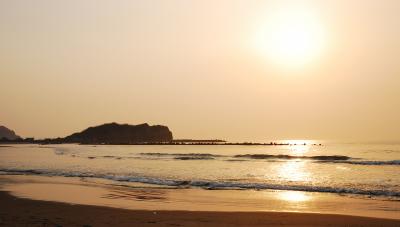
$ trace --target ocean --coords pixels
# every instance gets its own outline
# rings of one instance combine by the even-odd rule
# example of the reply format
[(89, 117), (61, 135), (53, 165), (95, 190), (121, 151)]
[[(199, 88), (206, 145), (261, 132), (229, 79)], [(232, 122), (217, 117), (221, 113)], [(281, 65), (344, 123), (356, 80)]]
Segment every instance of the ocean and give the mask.
[(324, 143), (320, 146), (309, 143), (308, 145), (251, 146), (229, 145), (81, 145), (73, 144), (51, 145), (36, 145), (32, 144), (16, 145), (0, 145), (0, 175), (38, 175), (88, 178), (93, 179), (107, 179), (119, 184), (134, 182), (167, 187), (177, 189), (195, 188), (212, 190), (278, 190), (331, 193), (347, 196), (358, 196), (377, 199), (400, 201), (400, 144)]

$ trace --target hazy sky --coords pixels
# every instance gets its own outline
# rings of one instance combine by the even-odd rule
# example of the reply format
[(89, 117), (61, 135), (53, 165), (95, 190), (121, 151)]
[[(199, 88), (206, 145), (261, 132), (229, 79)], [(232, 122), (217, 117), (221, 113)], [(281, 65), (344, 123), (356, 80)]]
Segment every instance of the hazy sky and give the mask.
[(218, 138), (236, 141), (266, 141), (277, 139), (400, 140), (400, 0), (354, 1), (349, 0), (293, 1), (145, 0), (141, 1), (77, 0), (0, 0), (0, 124), (11, 128), (22, 136), (33, 136), (37, 138), (65, 136), (88, 127), (107, 122), (164, 124), (170, 127), (176, 138)]

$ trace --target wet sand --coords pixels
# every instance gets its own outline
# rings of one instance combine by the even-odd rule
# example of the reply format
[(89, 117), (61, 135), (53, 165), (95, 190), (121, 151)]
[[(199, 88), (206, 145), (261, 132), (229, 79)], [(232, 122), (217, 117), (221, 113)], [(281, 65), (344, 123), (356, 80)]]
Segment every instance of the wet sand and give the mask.
[(5, 192), (0, 192), (0, 226), (87, 226), (145, 226), (210, 226), (400, 226), (400, 220), (385, 219), (338, 215), (296, 213), (274, 212), (227, 212), (183, 211), (151, 211), (118, 209), (114, 208), (96, 206), (80, 205), (73, 205), (63, 203), (16, 198)]
[[(302, 197), (294, 197), (289, 191), (289, 198), (296, 200), (278, 200), (284, 192), (228, 191), (213, 191), (198, 189), (178, 189), (154, 187), (139, 184), (129, 185), (110, 185), (108, 181), (92, 181), (92, 179), (36, 176), (10, 176), (2, 175), (0, 179), (0, 226), (170, 226), (400, 226), (400, 219), (397, 207), (400, 202), (386, 202), (380, 203), (370, 200), (343, 197), (340, 203), (340, 198), (322, 194), (299, 195), (310, 197), (305, 201), (301, 201)], [(379, 206), (387, 208), (392, 211), (378, 212), (366, 212), (365, 207)], [(265, 210), (268, 206), (276, 209)], [(329, 206), (331, 210), (323, 210)], [(285, 212), (289, 210), (298, 212)]]

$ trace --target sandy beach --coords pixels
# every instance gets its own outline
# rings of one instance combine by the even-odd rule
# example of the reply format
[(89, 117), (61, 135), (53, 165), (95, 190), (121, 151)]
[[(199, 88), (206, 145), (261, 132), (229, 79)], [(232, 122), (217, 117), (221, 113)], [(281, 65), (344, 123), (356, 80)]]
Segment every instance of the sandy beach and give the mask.
[(338, 215), (297, 213), (279, 212), (215, 212), (171, 211), (156, 211), (130, 210), (96, 206), (80, 205), (74, 205), (56, 202), (40, 201), (18, 198), (12, 196), (5, 192), (0, 192), (0, 226), (79, 226), (83, 227), (94, 226), (400, 226), (400, 220), (385, 219)]
[[(270, 201), (278, 211), (262, 211), (239, 204), (241, 200), (240, 196), (247, 197), (239, 193), (231, 192), (236, 198), (237, 207), (228, 205), (225, 201), (229, 198), (216, 194), (211, 198), (208, 190), (192, 190), (180, 193), (185, 189), (177, 190), (171, 190), (167, 188), (144, 188), (140, 185), (132, 187), (109, 185), (105, 182), (91, 182), (86, 179), (57, 177), (29, 176), (3, 176), (0, 179), (1, 190), (0, 195), (0, 226), (400, 226), (400, 219), (396, 218), (396, 212), (387, 218), (371, 217), (363, 217), (356, 215), (352, 210), (348, 209), (350, 215), (332, 214), (327, 213), (291, 212), (279, 211), (280, 207), (279, 203), (268, 197), (260, 202)], [(363, 215), (371, 215), (371, 213), (359, 213)], [(177, 191), (179, 194), (172, 194)], [(231, 193), (221, 192), (225, 194)]]

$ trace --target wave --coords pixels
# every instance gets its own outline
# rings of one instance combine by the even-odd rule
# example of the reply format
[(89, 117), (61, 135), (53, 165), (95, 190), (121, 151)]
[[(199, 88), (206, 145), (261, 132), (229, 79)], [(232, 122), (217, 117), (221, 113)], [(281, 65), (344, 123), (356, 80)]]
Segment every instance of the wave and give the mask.
[(390, 160), (386, 161), (364, 160), (362, 161), (321, 161), (319, 162), (326, 163), (341, 163), (346, 164), (363, 165), (400, 165), (400, 160)]
[[(248, 154), (244, 155), (237, 155), (233, 157), (237, 158), (260, 159), (271, 159), (280, 160), (278, 159), (293, 160), (303, 159), (310, 160), (314, 160), (319, 163), (345, 164), (362, 165), (400, 165), (400, 160), (388, 160), (384, 161), (370, 160), (362, 160), (346, 156), (337, 155), (327, 156), (302, 156), (282, 155), (278, 155), (258, 154)], [(226, 161), (233, 161), (236, 159), (230, 159)], [(244, 161), (246, 160), (241, 159), (237, 160)]]
[(99, 174), (76, 172), (63, 172), (29, 169), (24, 170), (18, 169), (0, 169), (0, 174), (4, 173), (5, 174), (30, 175), (28, 174), (36, 175), (57, 176), (72, 177), (95, 178), (99, 178), (122, 182), (128, 182), (143, 183), (164, 186), (174, 187), (178, 189), (181, 188), (196, 187), (211, 190), (231, 190), (235, 189), (246, 190), (286, 190), (310, 192), (317, 192), (360, 195), (394, 197), (400, 197), (400, 191), (381, 189), (365, 189), (353, 187), (339, 187), (321, 186), (301, 185), (279, 184), (255, 183), (244, 183), (232, 181), (225, 181), (217, 182), (219, 181), (196, 180), (178, 180), (164, 179), (136, 176), (123, 176), (108, 174)]
[[(255, 160), (264, 160), (274, 162), (289, 160), (310, 160), (319, 163), (341, 164), (360, 165), (373, 165), (377, 166), (382, 165), (389, 165), (400, 166), (400, 160), (364, 160), (342, 155), (328, 155), (306, 156), (301, 156), (281, 154), (274, 155), (270, 154), (241, 154), (232, 156), (207, 153), (165, 153), (150, 152), (146, 153), (142, 153), (136, 154), (132, 153), (133, 157), (108, 155), (100, 156), (88, 156), (87, 159), (107, 158), (119, 160), (124, 159), (137, 159), (156, 160), (159, 158), (169, 158), (175, 160), (213, 160), (218, 158), (221, 160), (231, 162), (241, 162)], [(48, 147), (54, 149), (55, 154), (60, 155), (70, 154), (73, 157), (81, 157), (81, 156), (73, 154), (70, 149), (62, 147)]]
[(326, 156), (303, 156), (283, 155), (279, 155), (259, 154), (246, 154), (244, 155), (236, 155), (233, 157), (237, 158), (241, 158), (260, 159), (301, 159), (320, 160), (347, 160), (351, 159), (351, 157), (338, 155)]
[(204, 160), (213, 159), (219, 157), (229, 157), (235, 159), (229, 159), (230, 162), (237, 158), (243, 160), (243, 158), (250, 159), (300, 159), (323, 160), (348, 160), (352, 157), (338, 155), (326, 156), (301, 156), (285, 155), (281, 154), (277, 155), (263, 154), (248, 154), (229, 156), (219, 155), (207, 153), (140, 153), (140, 155), (147, 156), (170, 156), (180, 160), (199, 159), (206, 159)]
[(207, 153), (140, 153), (139, 155), (145, 156), (158, 157), (171, 157), (176, 160), (212, 160), (218, 157), (225, 157), (222, 155), (218, 155)]
[(139, 155), (150, 156), (178, 156), (185, 157), (183, 156), (198, 157), (224, 157), (223, 155), (219, 155), (207, 153), (139, 153)]
[[(270, 162), (284, 162), (288, 160), (294, 161), (309, 160), (319, 163), (340, 164), (363, 165), (400, 165), (400, 160), (388, 160), (384, 161), (378, 160), (364, 160), (347, 156), (340, 155), (312, 156), (301, 156), (278, 154), (279, 155), (261, 154), (244, 154), (231, 156), (223, 155), (219, 155), (207, 153), (139, 153), (140, 156), (130, 156), (132, 157), (122, 156), (107, 155), (101, 156), (91, 156), (85, 157), (89, 159), (106, 158), (119, 160), (124, 159), (135, 159), (154, 160), (158, 160), (160, 157), (165, 158), (169, 158), (175, 160), (214, 160), (218, 158), (221, 160), (229, 162), (242, 162), (254, 160), (264, 160)], [(56, 154), (65, 154), (71, 152), (66, 149), (55, 149)], [(70, 155), (73, 157), (80, 157), (82, 156)]]
[(174, 157), (174, 159), (181, 160), (212, 160), (216, 158), (205, 156), (177, 156), (179, 157)]
[(228, 159), (224, 161), (233, 162), (243, 162), (248, 161), (250, 160), (242, 159)]
[(125, 158), (130, 158), (128, 157), (114, 156), (110, 155), (106, 155), (104, 156), (100, 156), (103, 158), (108, 158), (115, 159), (119, 160)]

